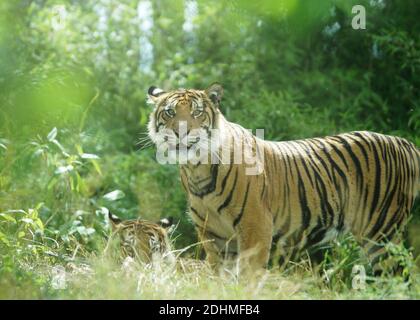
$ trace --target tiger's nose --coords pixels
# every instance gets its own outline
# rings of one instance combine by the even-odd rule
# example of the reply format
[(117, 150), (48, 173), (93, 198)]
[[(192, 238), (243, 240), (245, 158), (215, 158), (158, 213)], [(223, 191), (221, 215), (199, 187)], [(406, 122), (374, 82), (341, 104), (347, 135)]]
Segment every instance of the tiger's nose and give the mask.
[(181, 137), (180, 136), (179, 130), (177, 129), (172, 130), (174, 131), (174, 133), (178, 139), (182, 139), (187, 136), (188, 136), (188, 135), (190, 132), (190, 130), (187, 130), (186, 134), (184, 131)]

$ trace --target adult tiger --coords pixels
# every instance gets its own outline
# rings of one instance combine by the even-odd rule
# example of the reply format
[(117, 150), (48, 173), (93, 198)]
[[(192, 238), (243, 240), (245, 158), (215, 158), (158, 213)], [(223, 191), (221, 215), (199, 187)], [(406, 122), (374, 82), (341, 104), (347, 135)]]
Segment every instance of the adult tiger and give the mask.
[[(281, 142), (265, 141), (256, 137), (240, 126), (226, 120), (218, 108), (224, 91), (220, 85), (215, 84), (206, 90), (181, 89), (167, 92), (155, 87), (149, 88), (149, 102), (155, 105), (148, 124), (149, 136), (159, 148), (163, 146), (178, 152), (178, 161), (184, 160), (180, 167), (181, 180), (188, 196), (190, 214), (204, 247), (209, 263), (216, 264), (224, 256), (238, 255), (248, 259), (246, 265), (261, 267), (267, 265), (272, 244), (276, 244), (276, 251), (282, 264), (303, 250), (324, 242), (339, 233), (351, 232), (366, 251), (375, 268), (384, 250), (383, 241), (396, 241), (397, 231), (404, 227), (420, 187), (420, 152), (414, 145), (401, 138), (370, 132), (354, 132), (320, 138)], [(244, 157), (259, 154), (255, 162), (263, 169), (251, 176), (247, 171), (249, 165), (232, 162), (207, 163), (205, 156), (194, 162), (188, 160), (196, 151), (193, 147), (209, 148), (209, 160), (220, 159), (226, 148), (230, 156), (237, 145), (252, 146), (246, 151), (244, 147), (242, 151)], [(182, 134), (180, 124), (184, 124), (185, 129)], [(210, 141), (216, 148), (207, 146)]]

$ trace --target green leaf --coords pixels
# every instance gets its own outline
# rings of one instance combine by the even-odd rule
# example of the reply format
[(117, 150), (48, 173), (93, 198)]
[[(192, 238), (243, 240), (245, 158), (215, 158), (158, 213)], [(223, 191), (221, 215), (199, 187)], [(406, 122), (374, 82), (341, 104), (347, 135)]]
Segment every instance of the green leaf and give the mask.
[(56, 185), (58, 181), (57, 178), (53, 177), (49, 183), (48, 184), (47, 189), (50, 190)]
[(56, 127), (55, 127), (48, 133), (47, 138), (49, 141), (53, 141), (56, 137), (57, 136), (57, 132), (58, 132)]
[(91, 160), (92, 163), (95, 169), (98, 173), (98, 174), (102, 176), (102, 172), (100, 167), (97, 161), (95, 160)]
[(100, 159), (100, 157), (95, 154), (85, 153), (84, 153), (80, 155), (82, 159)]
[(0, 148), (4, 148), (2, 149), (7, 150), (7, 144), (11, 143), (10, 142), (9, 140), (0, 138)]
[(34, 223), (33, 219), (27, 218), (23, 218), (19, 221), (24, 222), (28, 224), (32, 224), (31, 225)]
[(27, 213), (23, 210), (20, 209), (16, 210), (8, 210), (3, 213), (21, 213), (25, 214)]
[(72, 165), (68, 165), (66, 166), (62, 166), (58, 167), (55, 171), (55, 174), (62, 174), (67, 173), (73, 171), (74, 167)]
[(0, 241), (7, 245), (8, 246), (10, 246), (10, 243), (8, 239), (4, 233), (0, 232)]
[(115, 190), (113, 191), (108, 193), (103, 196), (103, 198), (109, 201), (115, 201), (124, 198), (125, 196), (124, 192), (120, 190)]
[(38, 218), (38, 213), (37, 209), (34, 209), (30, 208), (29, 210), (28, 208), (28, 213), (32, 219), (34, 219)]
[(70, 157), (70, 155), (66, 152), (64, 148), (56, 139), (52, 139), (51, 142), (55, 144), (61, 151), (64, 156), (66, 157)]
[(0, 213), (0, 218), (1, 216), (4, 220), (9, 221), (15, 223), (16, 223), (16, 219), (10, 215), (5, 213)]
[(40, 220), (39, 218), (35, 220), (35, 223), (36, 225), (39, 229), (40, 230), (43, 232), (44, 230), (44, 225), (42, 221), (43, 220)]

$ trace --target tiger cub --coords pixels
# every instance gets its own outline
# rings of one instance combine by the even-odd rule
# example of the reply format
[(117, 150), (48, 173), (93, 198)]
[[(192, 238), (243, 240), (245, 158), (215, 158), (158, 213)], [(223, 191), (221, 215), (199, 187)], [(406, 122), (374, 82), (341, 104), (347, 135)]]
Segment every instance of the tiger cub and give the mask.
[(112, 231), (112, 235), (118, 235), (122, 251), (124, 257), (129, 257), (137, 259), (142, 262), (147, 263), (152, 262), (155, 257), (164, 257), (170, 255), (171, 247), (170, 241), (168, 236), (172, 231), (173, 223), (171, 217), (162, 219), (156, 223), (146, 220), (140, 219), (126, 220), (122, 220), (113, 214), (109, 213), (108, 217), (111, 224)]

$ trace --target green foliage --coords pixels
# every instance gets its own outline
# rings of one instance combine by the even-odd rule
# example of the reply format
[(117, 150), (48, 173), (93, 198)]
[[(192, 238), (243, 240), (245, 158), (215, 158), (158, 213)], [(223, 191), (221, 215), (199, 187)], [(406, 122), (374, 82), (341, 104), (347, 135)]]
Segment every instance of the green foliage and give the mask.
[[(420, 25), (417, 12), (420, 6), (416, 0), (399, 1), (293, 0), (271, 1), (194, 1), (197, 10), (189, 29), (184, 26), (186, 1), (158, 0), (149, 2), (152, 9), (150, 21), (141, 20), (143, 12), (137, 0), (63, 1), (45, 0), (0, 1), (0, 275), (1, 297), (56, 297), (59, 293), (51, 287), (51, 266), (76, 264), (78, 269), (85, 263), (97, 264), (109, 231), (108, 210), (122, 218), (140, 217), (153, 220), (172, 215), (179, 223), (174, 235), (176, 249), (196, 242), (196, 236), (186, 212), (186, 199), (181, 187), (177, 166), (157, 165), (149, 140), (144, 139), (150, 108), (145, 102), (147, 89), (151, 84), (167, 88), (188, 87), (203, 88), (216, 81), (225, 87), (222, 109), (228, 119), (251, 129), (264, 129), (266, 139), (288, 140), (362, 129), (400, 135), (420, 145)], [(323, 268), (328, 272), (329, 282), (302, 267), (290, 273), (291, 278), (304, 284), (299, 297), (349, 297), (353, 266), (363, 258), (350, 239), (335, 245), (325, 258)], [(202, 296), (207, 285), (217, 297), (229, 297), (249, 287), (237, 283), (235, 278), (217, 278), (194, 271), (191, 277), (176, 273), (174, 284), (182, 282), (186, 297), (194, 297), (190, 284), (194, 276), (200, 279)], [(399, 279), (389, 276), (380, 279), (359, 297), (411, 297), (419, 291), (414, 282), (412, 292)], [(91, 281), (85, 297), (97, 296), (98, 288), (112, 290), (111, 297), (119, 295), (113, 289), (126, 286), (134, 291), (121, 291), (130, 294), (137, 289), (106, 277), (110, 269), (95, 266), (98, 277)], [(367, 29), (356, 31), (351, 28), (351, 6), (361, 3), (367, 8)], [(403, 267), (405, 273), (417, 274), (410, 253), (401, 247), (391, 247), (390, 251)], [(419, 240), (416, 222), (420, 211), (418, 205), (414, 211), (411, 236), (415, 254)], [(60, 296), (77, 298), (81, 287), (76, 281), (73, 287)], [(285, 297), (277, 294), (282, 287), (269, 286), (262, 296)], [(273, 275), (291, 296), (298, 289)], [(226, 293), (218, 293), (223, 279), (227, 280)], [(157, 293), (145, 290), (142, 296), (155, 297)], [(153, 57), (147, 70), (145, 60), (151, 53)], [(194, 270), (207, 269), (200, 261)], [(165, 297), (175, 297), (173, 292), (163, 291)], [(151, 272), (145, 283), (157, 276)], [(183, 255), (193, 255), (194, 247)], [(251, 298), (238, 293), (239, 298)]]

